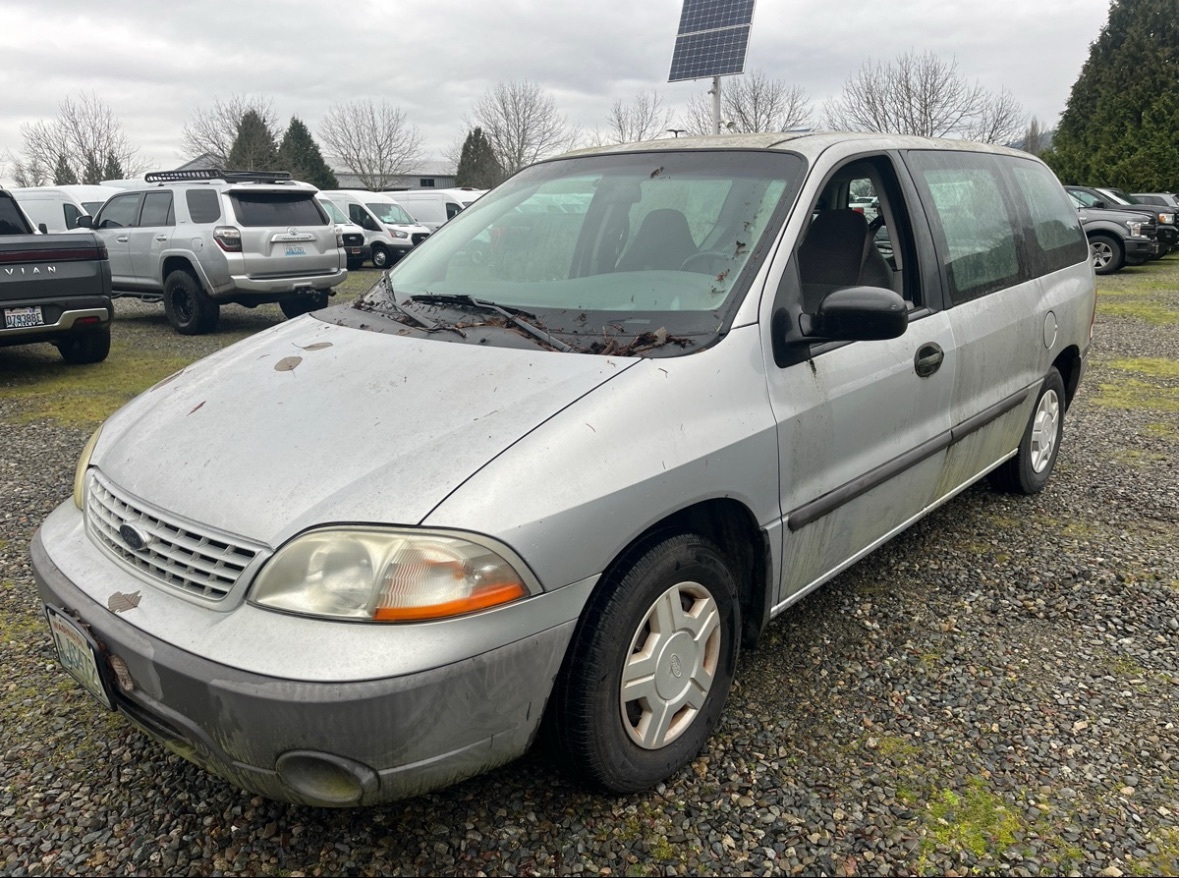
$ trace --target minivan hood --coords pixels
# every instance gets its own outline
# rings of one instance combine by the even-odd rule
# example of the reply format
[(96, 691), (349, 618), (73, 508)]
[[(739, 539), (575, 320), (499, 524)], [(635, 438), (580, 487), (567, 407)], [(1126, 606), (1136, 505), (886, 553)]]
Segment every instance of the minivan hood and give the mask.
[(587, 355), (472, 345), (340, 327), (309, 316), (284, 323), (190, 366), (137, 397), (108, 420), (91, 461), (121, 489), (167, 513), (275, 546), (301, 529), (329, 522), (417, 524), (449, 493), (508, 446), (636, 361)]

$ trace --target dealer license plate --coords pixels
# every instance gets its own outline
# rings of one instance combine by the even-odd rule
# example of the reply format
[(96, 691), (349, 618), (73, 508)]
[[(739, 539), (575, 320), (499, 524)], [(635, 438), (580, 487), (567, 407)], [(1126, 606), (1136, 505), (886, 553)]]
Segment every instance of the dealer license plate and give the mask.
[(294, 245), (288, 244), (285, 249), (285, 256), (302, 256), (307, 254), (304, 247), (300, 245)]
[(5, 309), (4, 313), (5, 329), (33, 327), (44, 325), (42, 310), (40, 306), (30, 306)]
[(46, 604), (45, 611), (60, 662), (77, 681), (109, 709), (114, 709), (106, 682), (99, 668), (97, 647), (92, 638), (70, 619), (54, 608)]

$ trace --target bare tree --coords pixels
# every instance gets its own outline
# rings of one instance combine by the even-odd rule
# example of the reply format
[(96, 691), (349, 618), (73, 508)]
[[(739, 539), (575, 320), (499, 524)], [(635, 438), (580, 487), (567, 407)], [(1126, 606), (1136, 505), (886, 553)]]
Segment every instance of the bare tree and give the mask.
[(664, 108), (662, 98), (654, 92), (638, 92), (628, 104), (619, 99), (614, 102), (607, 116), (605, 131), (594, 130), (589, 139), (593, 145), (619, 144), (654, 139), (666, 133), (672, 125), (672, 110)]
[(541, 158), (560, 152), (571, 147), (578, 136), (576, 129), (558, 112), (554, 98), (545, 94), (533, 82), (517, 82), (499, 83), (475, 103), (471, 119), (465, 120), (467, 129), (482, 128), (505, 174), (510, 175)]
[[(808, 124), (810, 117), (810, 97), (802, 87), (771, 79), (759, 70), (748, 74), (723, 78), (721, 90), (721, 116), (722, 130), (740, 133), (768, 132), (783, 131)], [(704, 135), (714, 133), (713, 106), (711, 96), (697, 95), (688, 100), (686, 128), (693, 134)]]
[(359, 176), (362, 186), (374, 190), (380, 190), (393, 184), (395, 178), (411, 170), (413, 165), (421, 160), (423, 138), (417, 128), (409, 125), (402, 110), (383, 101), (378, 105), (369, 100), (331, 105), (319, 128), (319, 137), (326, 155)]
[(964, 79), (959, 72), (956, 59), (944, 60), (929, 52), (919, 55), (909, 51), (888, 64), (868, 60), (856, 74), (845, 81), (841, 95), (825, 106), (826, 124), (831, 128), (943, 137), (961, 137), (988, 142), (999, 142), (1011, 139), (1023, 125), (1023, 110), (1006, 89), (996, 94)]
[(58, 116), (52, 120), (42, 120), (21, 126), (24, 143), (21, 157), (8, 156), (14, 167), (14, 178), (30, 185), (41, 185), (53, 176), (55, 168), (68, 167), (75, 178), (87, 183), (98, 183), (102, 178), (102, 168), (109, 166), (120, 167), (126, 175), (136, 175), (151, 166), (138, 156), (138, 149), (130, 145), (119, 121), (110, 108), (92, 92), (73, 99), (67, 97), (60, 102)]
[(1045, 138), (1041, 126), (1037, 117), (1033, 115), (1030, 119), (1024, 133), (1019, 147), (1025, 151), (1034, 155), (1038, 155), (1045, 148)]
[(185, 158), (192, 160), (208, 155), (221, 167), (225, 167), (243, 119), (251, 111), (257, 114), (276, 141), (281, 135), (272, 99), (268, 97), (232, 95), (228, 100), (215, 99), (212, 108), (199, 108), (184, 126), (182, 154)]

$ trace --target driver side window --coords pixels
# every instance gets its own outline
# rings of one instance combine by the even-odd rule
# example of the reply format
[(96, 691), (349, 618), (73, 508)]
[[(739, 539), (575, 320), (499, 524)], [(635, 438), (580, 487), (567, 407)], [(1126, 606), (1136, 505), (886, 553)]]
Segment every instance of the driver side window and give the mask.
[(913, 310), (920, 302), (916, 272), (906, 269), (915, 261), (907, 251), (908, 219), (890, 160), (884, 156), (857, 159), (831, 173), (812, 209), (812, 220), (795, 254), (801, 290), (802, 311), (814, 314), (826, 296), (835, 290), (858, 286), (882, 287), (901, 294)]

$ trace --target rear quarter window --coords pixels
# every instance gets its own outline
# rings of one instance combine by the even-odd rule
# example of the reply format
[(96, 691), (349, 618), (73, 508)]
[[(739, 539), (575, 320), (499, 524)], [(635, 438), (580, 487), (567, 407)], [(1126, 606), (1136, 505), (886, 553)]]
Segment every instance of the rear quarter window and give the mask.
[(221, 212), (218, 192), (212, 189), (189, 189), (184, 193), (191, 220), (195, 224), (201, 224), (217, 222), (221, 219)]
[(1009, 165), (1017, 188), (1027, 207), (1030, 217), (1032, 233), (1029, 243), (1029, 254), (1035, 275), (1044, 275), (1089, 259), (1089, 251), (1077, 212), (1070, 199), (1051, 172), (1046, 167), (1030, 161), (1013, 159)]
[(968, 301), (1028, 279), (1031, 274), (1021, 265), (1017, 218), (1005, 190), (1001, 169), (994, 157), (983, 154), (934, 151), (913, 151), (906, 156), (930, 220), (946, 274), (947, 289), (952, 303)]
[(272, 192), (233, 192), (231, 199), (238, 222), (244, 227), (301, 226), (324, 226), (328, 224), (326, 214), (320, 209), (311, 193), (307, 192), (292, 193)]

